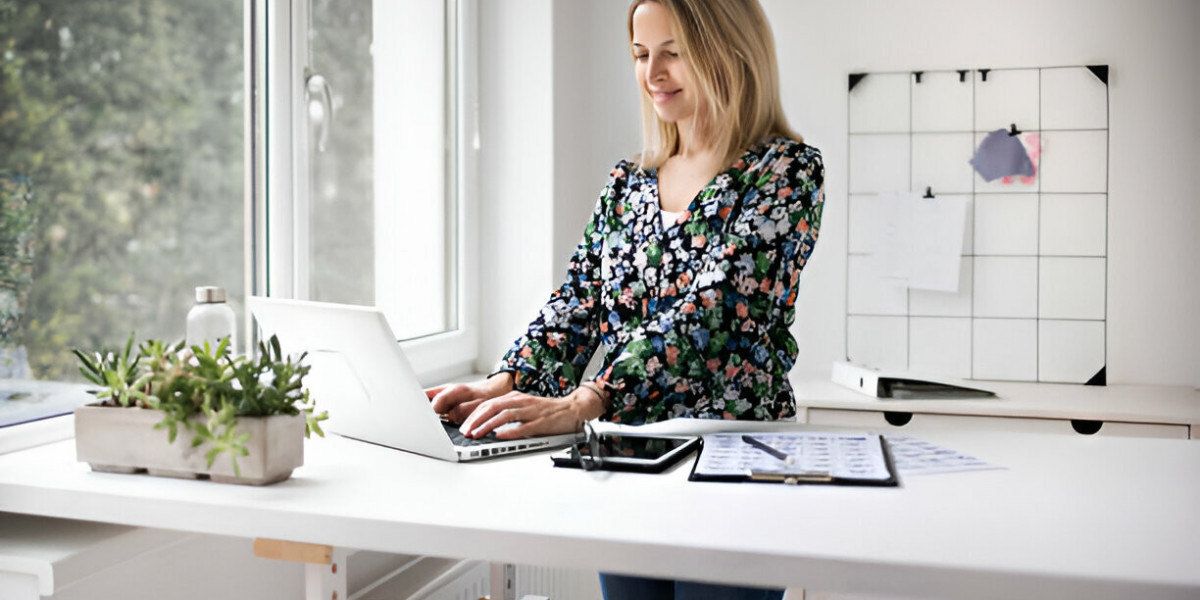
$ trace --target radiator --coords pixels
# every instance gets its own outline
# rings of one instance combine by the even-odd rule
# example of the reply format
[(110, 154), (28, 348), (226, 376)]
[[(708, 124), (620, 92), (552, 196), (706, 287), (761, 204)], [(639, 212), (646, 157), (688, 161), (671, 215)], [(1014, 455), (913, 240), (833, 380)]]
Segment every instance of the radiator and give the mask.
[[(515, 571), (515, 594), (497, 600), (521, 600), (527, 596), (544, 596), (552, 600), (602, 600), (597, 572), (526, 566), (516, 566)], [(786, 590), (784, 600), (805, 600), (806, 596), (803, 589), (795, 588)], [(856, 598), (847, 600), (890, 600), (886, 598)]]
[(528, 595), (547, 597), (551, 600), (601, 600), (598, 575), (595, 571), (586, 571), (519, 565), (515, 569), (515, 596), (508, 600), (520, 600)]
[[(453, 560), (413, 556), (411, 561), (357, 593), (352, 593), (350, 600), (476, 600), (488, 598), (492, 600), (531, 600), (536, 597), (551, 600), (602, 600), (597, 572), (593, 571)], [(785, 600), (803, 600), (805, 595), (802, 589), (791, 589), (785, 596)]]

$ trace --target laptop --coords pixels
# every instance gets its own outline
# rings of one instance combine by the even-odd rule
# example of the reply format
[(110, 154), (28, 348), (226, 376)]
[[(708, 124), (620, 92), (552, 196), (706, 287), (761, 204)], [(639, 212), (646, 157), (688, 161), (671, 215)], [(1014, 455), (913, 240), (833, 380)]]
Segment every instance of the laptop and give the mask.
[(328, 410), (329, 418), (321, 427), (342, 436), (448, 461), (466, 461), (567, 446), (583, 438), (580, 433), (501, 440), (490, 434), (479, 439), (467, 439), (459, 433), (457, 424), (445, 422), (434, 411), (384, 314), (376, 308), (319, 302), (250, 297), (247, 303), (260, 326), (264, 340), (276, 334), (285, 355), (307, 352), (306, 363), (312, 367), (305, 381), (320, 410)]

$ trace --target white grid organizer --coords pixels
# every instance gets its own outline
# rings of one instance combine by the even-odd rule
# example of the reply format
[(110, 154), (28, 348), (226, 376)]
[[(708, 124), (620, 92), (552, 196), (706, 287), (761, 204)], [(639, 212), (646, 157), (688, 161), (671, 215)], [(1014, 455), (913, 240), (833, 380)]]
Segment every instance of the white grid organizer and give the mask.
[[(972, 379), (1104, 384), (1106, 363), (1108, 150), (1108, 70), (1106, 66), (851, 74), (849, 89), (849, 195), (846, 334), (848, 361), (869, 366)], [(907, 191), (923, 193), (928, 189), (936, 195), (964, 196), (970, 199), (958, 293), (893, 288), (868, 274), (863, 213), (878, 194)], [(1040, 135), (1041, 153), (1033, 181), (985, 182), (968, 162), (986, 133), (1015, 125), (1021, 133)]]

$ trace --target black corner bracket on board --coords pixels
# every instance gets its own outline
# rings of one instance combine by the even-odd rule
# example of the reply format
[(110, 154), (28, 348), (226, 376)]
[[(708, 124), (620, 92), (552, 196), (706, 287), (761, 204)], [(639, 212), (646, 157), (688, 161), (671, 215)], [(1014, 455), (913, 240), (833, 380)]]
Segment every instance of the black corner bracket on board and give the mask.
[(989, 73), (991, 69), (978, 69), (979, 74), (980, 73), (982, 81), (985, 82), (987, 81), (988, 73)]
[(868, 75), (864, 73), (849, 73), (848, 85), (849, 85), (848, 91), (852, 91), (857, 84), (864, 78)]
[(1106, 386), (1106, 366), (1101, 368), (1084, 384), (1088, 386)]
[(1095, 76), (1103, 83), (1107, 86), (1108, 82), (1109, 69), (1108, 65), (1088, 65), (1087, 67), (1092, 73)]
[(961, 83), (966, 81), (967, 74), (969, 73), (969, 70), (957, 70), (957, 72), (959, 76), (959, 82)]
[(922, 71), (914, 71), (913, 74), (915, 78), (915, 82), (916, 84), (920, 84), (921, 83), (921, 79), (924, 72)]
[(927, 186), (925, 193), (923, 197), (923, 198), (930, 199), (935, 198), (935, 197), (932, 192), (931, 186)]

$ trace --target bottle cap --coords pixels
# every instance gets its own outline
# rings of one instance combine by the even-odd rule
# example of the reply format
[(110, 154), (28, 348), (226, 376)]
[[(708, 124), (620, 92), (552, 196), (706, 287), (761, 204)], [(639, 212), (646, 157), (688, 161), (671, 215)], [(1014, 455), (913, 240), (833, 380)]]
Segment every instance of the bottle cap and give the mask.
[(216, 286), (201, 286), (195, 288), (195, 298), (197, 303), (222, 303), (226, 302), (226, 293), (224, 288)]

